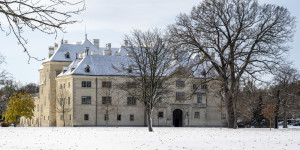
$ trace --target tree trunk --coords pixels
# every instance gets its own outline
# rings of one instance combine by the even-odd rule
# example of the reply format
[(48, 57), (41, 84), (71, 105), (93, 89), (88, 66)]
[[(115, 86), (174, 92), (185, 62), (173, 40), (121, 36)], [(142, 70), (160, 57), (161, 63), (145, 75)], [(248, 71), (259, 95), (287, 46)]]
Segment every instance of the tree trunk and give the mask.
[(153, 132), (152, 121), (152, 110), (151, 109), (147, 109), (147, 122), (148, 130), (149, 132)]
[(284, 120), (283, 123), (283, 128), (287, 128), (287, 114), (286, 101), (284, 101), (283, 108), (284, 108), (283, 113)]
[(228, 97), (227, 99), (227, 103), (226, 103), (228, 118), (227, 116), (228, 124), (228, 128), (236, 128), (235, 123), (234, 110), (233, 105), (233, 101), (232, 97)]
[(270, 119), (270, 131), (271, 129), (271, 117)]
[(278, 120), (279, 112), (280, 98), (280, 90), (277, 90), (277, 96), (276, 94), (277, 100), (277, 102), (275, 116), (275, 120), (274, 124), (275, 124), (274, 128), (277, 129), (278, 129)]
[(285, 112), (284, 115), (284, 119), (283, 124), (283, 128), (287, 128), (287, 117)]

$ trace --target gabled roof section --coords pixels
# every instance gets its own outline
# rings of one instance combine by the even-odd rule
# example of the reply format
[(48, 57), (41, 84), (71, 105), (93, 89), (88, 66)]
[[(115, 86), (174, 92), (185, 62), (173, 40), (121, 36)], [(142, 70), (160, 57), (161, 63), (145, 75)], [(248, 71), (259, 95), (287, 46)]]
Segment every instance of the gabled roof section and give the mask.
[[(124, 76), (129, 74), (126, 72), (121, 72), (116, 69), (113, 67), (120, 68), (124, 66), (119, 66), (125, 64), (130, 64), (130, 58), (125, 56), (112, 56), (92, 55), (88, 55), (82, 59), (78, 59), (69, 65), (69, 69), (64, 73), (60, 74), (60, 76), (65, 75), (78, 75), (97, 76), (115, 75)], [(88, 72), (87, 73), (85, 69), (87, 65), (90, 67)]]
[[(85, 48), (88, 47), (89, 47), (89, 54), (96, 51), (96, 52), (100, 52), (98, 48), (93, 45), (88, 39), (85, 40), (80, 43), (82, 44), (61, 44), (50, 58), (46, 59), (45, 62), (71, 62), (75, 60), (76, 58), (76, 54), (84, 52)], [(66, 53), (69, 53), (70, 58), (66, 58)]]

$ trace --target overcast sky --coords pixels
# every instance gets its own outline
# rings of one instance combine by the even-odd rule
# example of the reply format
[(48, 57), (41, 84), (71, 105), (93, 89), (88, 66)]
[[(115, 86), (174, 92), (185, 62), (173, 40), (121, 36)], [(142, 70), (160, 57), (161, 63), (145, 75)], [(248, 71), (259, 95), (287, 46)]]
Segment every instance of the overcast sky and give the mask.
[[(192, 7), (200, 3), (200, 0), (86, 0), (86, 9), (82, 14), (76, 17), (83, 22), (81, 23), (67, 26), (65, 34), (60, 33), (56, 39), (54, 35), (47, 35), (37, 31), (26, 31), (24, 35), (28, 40), (27, 48), (32, 55), (36, 57), (43, 58), (47, 57), (48, 51), (48, 46), (52, 46), (55, 42), (59, 43), (62, 38), (71, 42), (80, 41), (84, 39), (85, 29), (85, 25), (89, 39), (100, 39), (100, 45), (103, 47), (107, 43), (112, 43), (112, 47), (119, 47), (122, 42), (124, 34), (128, 34), (133, 29), (140, 29), (145, 30), (151, 28), (165, 28), (166, 26), (175, 22), (175, 17), (181, 13), (189, 13)], [(39, 75), (38, 70), (41, 66), (42, 62), (31, 60), (29, 65), (27, 62), (28, 58), (26, 54), (22, 52), (22, 47), (17, 44), (16, 38), (12, 35), (8, 36), (3, 32), (0, 31), (0, 53), (6, 57), (6, 64), (0, 66), (0, 69), (5, 69), (10, 73), (15, 80), (25, 83), (34, 82), (39, 82)], [(297, 17), (297, 31), (295, 34), (293, 43), (291, 43), (290, 59), (294, 61), (294, 65), (300, 70), (300, 25), (299, 21), (300, 15), (300, 0), (258, 0), (262, 3), (273, 3), (288, 8), (292, 15)]]

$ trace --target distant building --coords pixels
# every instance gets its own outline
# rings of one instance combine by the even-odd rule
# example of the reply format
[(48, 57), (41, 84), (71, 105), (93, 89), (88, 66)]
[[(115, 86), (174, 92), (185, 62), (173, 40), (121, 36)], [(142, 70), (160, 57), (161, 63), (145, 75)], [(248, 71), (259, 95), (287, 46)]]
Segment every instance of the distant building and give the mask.
[[(21, 117), (21, 126), (63, 126), (65, 121), (65, 126), (103, 126), (107, 125), (112, 126), (146, 126), (146, 118), (145, 109), (143, 105), (133, 97), (128, 96), (126, 92), (115, 87), (115, 84), (120, 82), (134, 85), (134, 82), (129, 80), (125, 75), (115, 70), (111, 65), (116, 65), (121, 62), (125, 62), (128, 58), (126, 50), (126, 40), (120, 48), (112, 48), (110, 43), (106, 44), (106, 47), (99, 47), (99, 40), (95, 39), (91, 42), (86, 38), (81, 42), (70, 44), (66, 40), (62, 41), (60, 45), (56, 44), (49, 47), (48, 58), (42, 63), (42, 67), (39, 69), (40, 77), (40, 83), (39, 98), (35, 98), (35, 104), (36, 106), (33, 119), (29, 120)], [(161, 101), (155, 109), (153, 113), (153, 126), (224, 126), (226, 123), (226, 115), (225, 110), (221, 111), (222, 105), (217, 93), (219, 87), (217, 82), (210, 82), (207, 84), (203, 84), (204, 78), (200, 75), (201, 69), (194, 74), (193, 78), (186, 78), (181, 76), (170, 79), (171, 83), (169, 97)], [(60, 106), (64, 104), (65, 110), (63, 115)]]

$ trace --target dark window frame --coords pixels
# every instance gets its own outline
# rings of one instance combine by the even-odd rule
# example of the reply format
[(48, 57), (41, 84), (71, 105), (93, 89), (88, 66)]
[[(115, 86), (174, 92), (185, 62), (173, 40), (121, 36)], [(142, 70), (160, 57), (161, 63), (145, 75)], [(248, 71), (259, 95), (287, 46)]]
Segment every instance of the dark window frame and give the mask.
[(163, 118), (164, 116), (164, 112), (160, 111), (159, 113), (158, 111), (158, 118)]
[(136, 104), (136, 98), (131, 96), (132, 97), (127, 97), (127, 105), (130, 106), (135, 106)]
[(197, 97), (197, 103), (202, 103), (203, 99), (202, 94), (198, 94)]
[(117, 116), (117, 121), (121, 121), (122, 117), (121, 113), (120, 115), (119, 113)]
[(102, 96), (102, 104), (106, 105), (108, 101), (109, 106), (110, 105), (111, 105), (112, 100), (111, 96)]
[(91, 96), (82, 96), (82, 100), (81, 104), (91, 104)]
[(176, 92), (176, 100), (184, 100), (184, 92)]
[(200, 112), (194, 112), (194, 118), (200, 118)]
[(112, 82), (110, 81), (103, 81), (102, 84), (102, 88), (111, 88), (112, 86)]
[(84, 120), (87, 121), (89, 120), (89, 114), (84, 114)]
[(130, 121), (134, 121), (134, 114), (130, 114), (129, 119)]
[(176, 87), (185, 87), (185, 85), (184, 81), (176, 81)]

